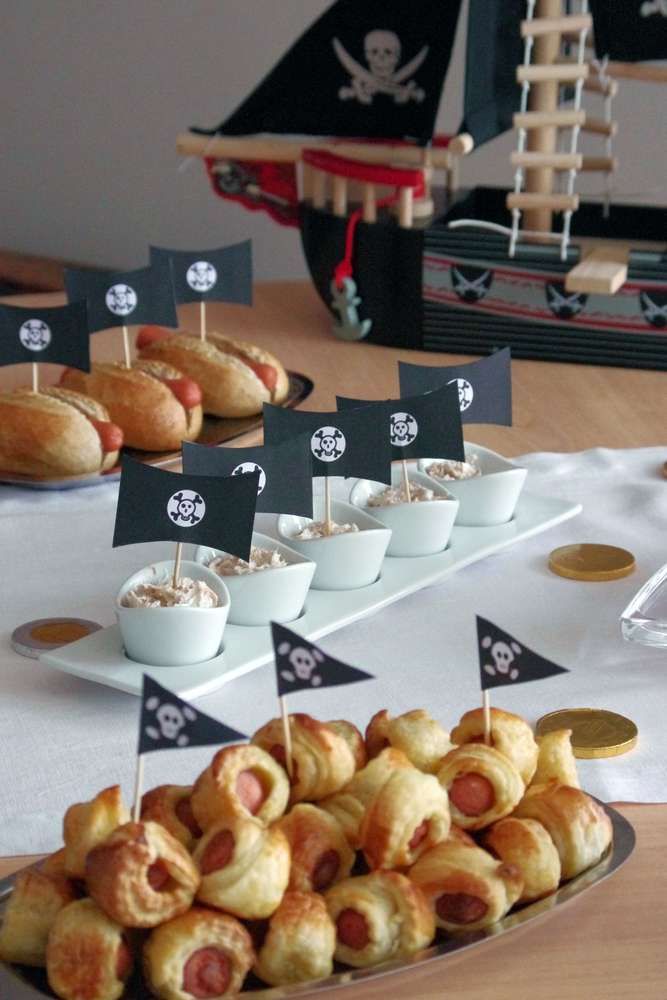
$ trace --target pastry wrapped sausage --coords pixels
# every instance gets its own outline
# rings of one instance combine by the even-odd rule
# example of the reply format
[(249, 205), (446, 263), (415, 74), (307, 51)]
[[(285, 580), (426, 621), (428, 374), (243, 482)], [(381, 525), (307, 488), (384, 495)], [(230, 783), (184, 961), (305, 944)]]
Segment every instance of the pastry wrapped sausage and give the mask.
[(312, 804), (301, 803), (293, 807), (289, 814), (275, 824), (287, 837), (291, 853), (291, 863), (288, 889), (302, 893), (323, 892), (335, 882), (348, 877), (356, 856), (350, 847), (339, 823), (332, 815)]
[(525, 792), (521, 777), (509, 758), (492, 747), (482, 744), (472, 743), (460, 746), (448, 753), (442, 761), (438, 773), (438, 779), (448, 793), (451, 815), (454, 822), (465, 830), (479, 830), (511, 813)]
[(368, 759), (364, 738), (358, 728), (351, 723), (345, 720), (330, 720), (325, 724), (343, 738), (347, 743), (355, 759), (355, 767), (357, 771), (365, 767)]
[[(336, 792), (345, 786), (355, 774), (356, 766), (355, 756), (346, 739), (329, 726), (303, 713), (289, 715), (292, 744), (292, 757), (293, 765), (290, 800), (291, 804), (302, 801), (318, 801)], [(252, 743), (261, 747), (281, 763), (285, 764), (284, 733), (281, 719), (273, 719), (253, 735)]]
[(192, 813), (203, 831), (233, 814), (246, 818), (254, 817), (266, 825), (283, 815), (289, 799), (289, 782), (285, 771), (269, 753), (259, 747), (251, 745), (224, 746), (213, 758), (211, 763), (196, 781), (191, 798)]
[[(491, 745), (510, 759), (518, 771), (525, 785), (529, 784), (536, 770), (538, 754), (538, 747), (531, 728), (520, 716), (492, 707), (491, 711)], [(458, 724), (451, 732), (452, 742), (458, 745), (475, 742), (484, 742), (484, 715), (482, 707), (465, 713)]]
[(571, 729), (562, 729), (552, 731), (537, 737), (538, 751), (537, 768), (531, 782), (533, 786), (547, 783), (553, 781), (573, 787), (580, 788), (575, 759), (571, 744)]
[(423, 854), (409, 872), (409, 877), (422, 891), (434, 913), (436, 925), (449, 931), (471, 931), (491, 925), (504, 916), (518, 899), (524, 882), (518, 869), (495, 859), (488, 853), (473, 843), (467, 843), (457, 836), (440, 843)]
[(612, 824), (605, 810), (587, 794), (580, 789), (560, 784), (552, 783), (527, 794), (518, 805), (514, 813), (516, 817), (534, 819), (541, 823), (546, 829), (554, 843), (560, 858), (562, 879), (571, 879), (599, 861), (612, 842)]
[(373, 715), (366, 730), (366, 749), (370, 758), (376, 757), (385, 747), (391, 746), (403, 751), (414, 766), (420, 770), (434, 774), (441, 758), (452, 749), (452, 743), (446, 730), (423, 709), (416, 709), (392, 719), (386, 709)]
[(68, 875), (75, 878), (84, 878), (86, 871), (86, 858), (90, 850), (102, 842), (119, 826), (129, 821), (130, 815), (122, 800), (120, 786), (116, 785), (100, 791), (91, 802), (74, 804), (68, 808), (64, 817), (63, 832), (65, 846), (65, 870)]
[(412, 768), (410, 762), (403, 752), (392, 748), (387, 748), (367, 764), (365, 768), (357, 772), (351, 782), (340, 792), (321, 801), (319, 805), (338, 820), (351, 846), (355, 849), (361, 846), (360, 831), (363, 817), (368, 804), (395, 770)]
[(61, 876), (49, 875), (36, 869), (18, 874), (5, 911), (0, 929), (0, 957), (2, 961), (40, 967), (46, 965), (46, 948), (49, 932), (59, 912), (76, 898), (72, 882)]
[(208, 829), (195, 849), (194, 860), (201, 874), (201, 882), (197, 894), (198, 901), (211, 905), (245, 919), (262, 919), (271, 915), (278, 907), (288, 884), (290, 873), (290, 850), (286, 835), (275, 826), (268, 829), (256, 820), (231, 815), (227, 820)]
[(123, 928), (102, 911), (92, 899), (81, 899), (66, 906), (57, 916), (49, 936), (46, 954), (46, 962), (49, 985), (61, 1000), (118, 1000), (133, 969), (133, 956), (124, 935)]
[(144, 947), (143, 958), (144, 972), (153, 995), (161, 1000), (216, 1000), (237, 995), (254, 960), (254, 953), (249, 933), (234, 917), (201, 907), (193, 907), (190, 911), (163, 924), (152, 931)]
[(360, 827), (361, 846), (370, 869), (403, 868), (413, 864), (423, 852), (447, 837), (450, 829), (450, 813), (447, 794), (435, 776), (422, 773), (415, 768), (399, 768), (390, 775), (368, 805)]
[(323, 897), (315, 893), (290, 891), (286, 893), (280, 905), (271, 918), (267, 934), (257, 956), (254, 971), (260, 979), (272, 986), (284, 985), (330, 976), (333, 970), (333, 957), (336, 944), (336, 930)]
[(143, 795), (141, 807), (141, 819), (159, 823), (190, 852), (202, 833), (192, 811), (191, 800), (192, 786), (162, 785), (150, 790)]
[(187, 850), (159, 824), (149, 821), (137, 823), (128, 823), (120, 827), (88, 854), (86, 865), (86, 881), (90, 895), (109, 916), (125, 927), (142, 928), (153, 927), (187, 910), (191, 904), (199, 883), (199, 873)]
[(333, 886), (325, 895), (326, 905), (336, 928), (337, 941), (335, 955), (337, 960), (356, 967), (366, 967), (394, 958), (406, 958), (431, 944), (435, 930), (433, 915), (420, 889), (404, 875), (389, 871), (377, 871), (364, 876), (347, 879)]
[(504, 863), (512, 865), (518, 869), (523, 879), (523, 887), (519, 902), (527, 902), (538, 899), (554, 891), (560, 882), (561, 868), (559, 856), (551, 837), (541, 823), (531, 819), (522, 819), (515, 816), (509, 816), (498, 821), (485, 832), (482, 839), (483, 846)]

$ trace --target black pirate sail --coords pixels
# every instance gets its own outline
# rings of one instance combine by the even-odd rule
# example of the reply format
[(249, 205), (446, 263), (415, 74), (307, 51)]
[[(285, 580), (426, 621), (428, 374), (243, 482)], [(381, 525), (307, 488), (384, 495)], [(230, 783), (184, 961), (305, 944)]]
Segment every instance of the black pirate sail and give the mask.
[(461, 0), (342, 0), (338, 0), (306, 31), (237, 110), (216, 128), (194, 130), (208, 135), (244, 135), (259, 133), (376, 137), (381, 138), (412, 139), (424, 145), (431, 138), (452, 47)]

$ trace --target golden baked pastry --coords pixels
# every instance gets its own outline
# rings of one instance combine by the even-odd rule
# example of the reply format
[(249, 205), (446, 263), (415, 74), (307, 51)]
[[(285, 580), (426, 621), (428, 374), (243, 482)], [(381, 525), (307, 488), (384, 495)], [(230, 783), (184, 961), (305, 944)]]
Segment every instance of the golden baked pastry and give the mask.
[(351, 782), (340, 792), (319, 802), (320, 807), (324, 809), (338, 820), (351, 846), (355, 849), (361, 847), (360, 828), (367, 805), (378, 792), (391, 775), (398, 769), (411, 769), (412, 765), (403, 752), (392, 748), (387, 748), (355, 774)]
[(192, 786), (162, 785), (147, 791), (142, 797), (141, 810), (141, 819), (154, 821), (161, 825), (191, 852), (202, 833), (192, 811), (191, 802)]
[(325, 895), (326, 905), (336, 928), (336, 959), (354, 967), (366, 967), (394, 958), (406, 958), (431, 944), (435, 930), (433, 915), (420, 889), (405, 876), (393, 871), (377, 871), (364, 876), (349, 878), (333, 886)]
[(251, 745), (234, 745), (224, 747), (216, 753), (208, 768), (199, 776), (194, 786), (191, 798), (192, 812), (199, 826), (204, 830), (233, 814), (248, 818), (254, 817), (266, 825), (283, 815), (287, 805), (290, 791), (286, 772), (265, 749)]
[(523, 887), (519, 902), (527, 902), (541, 898), (557, 889), (561, 875), (561, 868), (559, 856), (551, 837), (541, 823), (531, 819), (522, 819), (515, 816), (509, 816), (498, 821), (483, 834), (482, 841), (483, 846), (503, 862), (515, 866), (520, 872), (523, 879)]
[(571, 879), (596, 863), (604, 855), (612, 840), (612, 827), (610, 819), (602, 807), (586, 793), (577, 788), (555, 783), (529, 792), (516, 807), (514, 816), (535, 819), (545, 827), (554, 843), (560, 858), (562, 879)]
[(46, 954), (46, 963), (49, 985), (62, 1000), (118, 1000), (133, 969), (133, 955), (123, 933), (123, 928), (102, 911), (92, 899), (82, 899), (71, 903), (58, 913), (49, 936)]
[(254, 971), (258, 977), (268, 984), (274, 986), (285, 985), (330, 976), (333, 970), (333, 957), (336, 944), (336, 929), (330, 917), (323, 897), (315, 893), (290, 891), (286, 893), (280, 905), (271, 918), (267, 934), (257, 956)]
[(442, 786), (448, 791), (452, 820), (465, 830), (479, 830), (511, 813), (524, 794), (524, 786), (520, 775), (510, 758), (492, 747), (476, 743), (470, 743), (458, 747), (448, 753), (442, 761), (437, 776)]
[[(531, 728), (526, 721), (519, 716), (492, 706), (491, 711), (491, 745), (510, 759), (518, 771), (525, 785), (530, 784), (537, 765), (538, 749)], [(451, 733), (452, 742), (458, 745), (475, 742), (484, 743), (484, 716), (482, 707), (466, 712)]]
[(545, 784), (552, 781), (578, 788), (580, 787), (575, 758), (572, 748), (570, 739), (572, 731), (568, 729), (561, 729), (552, 731), (537, 737), (538, 751), (537, 768), (530, 785)]
[(195, 849), (194, 860), (201, 874), (201, 882), (197, 894), (198, 901), (211, 905), (245, 919), (261, 919), (270, 916), (277, 908), (287, 887), (290, 873), (290, 848), (285, 834), (275, 826), (266, 828), (255, 819), (232, 815), (226, 820), (208, 829)]
[(405, 868), (414, 863), (423, 852), (447, 837), (450, 829), (450, 813), (447, 794), (436, 777), (409, 767), (395, 770), (368, 804), (360, 829), (360, 841), (367, 863), (371, 869)]
[(293, 807), (289, 814), (275, 824), (287, 837), (291, 853), (291, 863), (288, 890), (302, 893), (323, 892), (335, 882), (348, 877), (355, 860), (355, 855), (348, 843), (341, 826), (331, 814), (312, 804), (302, 803)]
[(45, 875), (58, 876), (66, 876), (67, 874), (65, 867), (65, 849), (64, 847), (49, 855), (41, 862), (39, 870)]
[(103, 790), (90, 802), (74, 804), (68, 808), (64, 816), (63, 831), (65, 847), (65, 870), (70, 877), (84, 878), (86, 870), (86, 858), (90, 850), (106, 839), (113, 830), (130, 820), (130, 815), (122, 800), (120, 786), (116, 785)]
[(423, 892), (434, 913), (437, 926), (449, 931), (470, 931), (488, 926), (503, 917), (518, 899), (522, 890), (523, 880), (518, 869), (495, 859), (487, 852), (473, 844), (464, 843), (458, 836), (440, 843), (423, 854), (409, 872), (409, 877)]
[(153, 930), (144, 947), (143, 956), (144, 973), (153, 995), (161, 1000), (216, 1000), (237, 995), (254, 960), (254, 953), (249, 933), (234, 917), (201, 907), (194, 907), (188, 912), (165, 923)]
[(339, 735), (343, 737), (348, 744), (352, 752), (355, 759), (355, 766), (356, 770), (362, 769), (366, 765), (368, 758), (364, 738), (358, 728), (351, 723), (345, 720), (330, 720), (325, 724)]
[(199, 873), (190, 856), (182, 844), (157, 823), (146, 821), (138, 823), (128, 823), (114, 831), (107, 839), (88, 854), (86, 865), (86, 882), (90, 895), (109, 916), (125, 927), (144, 928), (153, 927), (187, 910), (191, 904), (199, 883)]
[(452, 749), (452, 743), (446, 730), (423, 709), (415, 709), (392, 719), (387, 710), (380, 711), (373, 716), (366, 730), (366, 748), (370, 758), (376, 757), (385, 747), (391, 746), (403, 751), (414, 766), (423, 771), (434, 774), (441, 758)]
[[(289, 715), (292, 744), (293, 771), (291, 781), (290, 804), (305, 801), (319, 801), (344, 787), (355, 774), (356, 766), (355, 756), (346, 739), (328, 725), (302, 713)], [(282, 719), (273, 719), (257, 731), (252, 738), (252, 743), (261, 747), (285, 766), (284, 734)]]
[(62, 876), (50, 875), (36, 869), (20, 873), (17, 877), (0, 926), (0, 957), (2, 961), (42, 967), (46, 964), (46, 946), (49, 933), (58, 913), (77, 897), (72, 883)]

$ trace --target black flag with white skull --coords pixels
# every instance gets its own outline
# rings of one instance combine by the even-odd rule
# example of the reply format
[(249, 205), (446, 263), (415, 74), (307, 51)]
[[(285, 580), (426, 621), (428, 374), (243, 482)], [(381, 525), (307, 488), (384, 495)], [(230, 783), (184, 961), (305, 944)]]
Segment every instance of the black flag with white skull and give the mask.
[(84, 371), (90, 371), (89, 336), (86, 302), (79, 302), (64, 306), (34, 309), (0, 304), (0, 366), (29, 362), (37, 363), (50, 362), (64, 365)]
[(569, 672), (566, 668), (560, 667), (517, 641), (509, 634), (483, 618), (476, 616), (481, 685), (482, 691), (490, 688), (544, 679), (559, 674)]
[(374, 675), (348, 665), (328, 655), (317, 646), (281, 624), (271, 623), (274, 650), (278, 695), (282, 697), (295, 691), (348, 684), (366, 680), (374, 679)]
[(179, 749), (190, 747), (223, 745), (248, 739), (246, 735), (229, 727), (200, 711), (159, 684), (149, 676), (144, 673), (143, 680), (138, 755), (158, 750)]
[(399, 362), (399, 379), (401, 396), (410, 396), (436, 389), (445, 384), (456, 384), (458, 391), (462, 423), (486, 423), (512, 426), (511, 348), (506, 347), (478, 361), (445, 367), (420, 365)]
[(339, 410), (347, 411), (359, 406), (371, 406), (386, 426), (389, 434), (394, 459), (407, 459), (435, 457), (458, 461), (465, 460), (461, 419), (456, 386), (445, 385), (435, 391), (396, 400), (374, 401), (358, 400), (337, 396), (336, 400)]
[(113, 543), (114, 547), (142, 542), (159, 541), (187, 542), (220, 549), (245, 560), (249, 558), (259, 475), (255, 473), (233, 477), (200, 477), (165, 471), (123, 456)]
[(247, 305), (252, 305), (252, 242), (248, 240), (237, 244), (217, 249), (189, 251), (150, 247), (150, 264), (166, 264), (171, 268), (174, 296), (177, 304), (208, 300)]
[(257, 505), (257, 512), (298, 514), (307, 517), (313, 517), (312, 464), (309, 434), (303, 434), (274, 445), (267, 445), (250, 448), (230, 448), (214, 447), (188, 442), (182, 444), (183, 470), (187, 475), (234, 476), (255, 472), (259, 475)]
[(384, 423), (377, 420), (373, 407), (361, 407), (345, 412), (317, 412), (289, 409), (264, 403), (263, 411), (265, 443), (271, 445), (278, 444), (301, 434), (309, 435), (313, 476), (337, 476), (365, 478), (389, 484), (391, 480), (391, 447)]
[(168, 327), (177, 327), (178, 323), (172, 288), (170, 267), (166, 261), (152, 266), (129, 271), (112, 273), (103, 271), (82, 269), (65, 269), (65, 286), (69, 302), (86, 301), (88, 309), (88, 326), (90, 332), (132, 324), (156, 324)]

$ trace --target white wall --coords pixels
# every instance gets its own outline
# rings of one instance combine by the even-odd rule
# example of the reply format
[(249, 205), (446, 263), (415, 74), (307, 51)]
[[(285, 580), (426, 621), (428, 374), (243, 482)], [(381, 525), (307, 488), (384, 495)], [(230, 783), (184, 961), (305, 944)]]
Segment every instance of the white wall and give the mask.
[[(125, 268), (144, 264), (148, 242), (184, 247), (211, 246), (253, 236), (257, 277), (293, 277), (305, 273), (297, 233), (275, 225), (264, 214), (248, 212), (212, 196), (200, 162), (180, 171), (174, 144), (176, 134), (191, 124), (214, 125), (229, 113), (302, 30), (327, 6), (328, 0), (23, 0), (5, 8), (1, 22), (3, 57), (0, 61), (0, 247)], [(616, 181), (619, 190), (664, 203), (667, 113), (665, 89), (648, 85), (626, 84), (615, 105), (623, 127), (617, 146), (622, 165)], [(511, 183), (508, 154), (515, 137), (507, 134), (481, 150), (466, 163), (463, 182)], [(441, 130), (456, 129), (462, 102), (463, 46), (458, 44), (438, 122)], [(594, 190), (600, 181), (586, 177), (586, 188)]]

